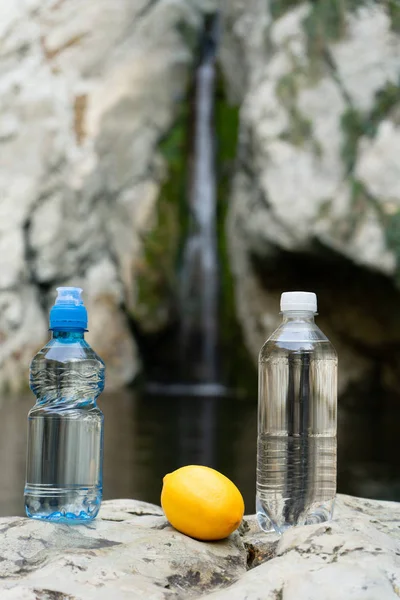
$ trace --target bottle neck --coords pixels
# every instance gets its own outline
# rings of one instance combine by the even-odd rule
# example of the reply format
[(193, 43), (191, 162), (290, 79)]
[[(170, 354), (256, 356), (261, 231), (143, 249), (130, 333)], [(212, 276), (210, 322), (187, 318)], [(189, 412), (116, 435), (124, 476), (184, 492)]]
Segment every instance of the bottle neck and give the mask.
[(52, 339), (64, 340), (73, 341), (84, 340), (84, 329), (74, 329), (72, 330), (52, 330)]
[(283, 324), (294, 323), (300, 323), (298, 322), (307, 323), (315, 323), (315, 313), (312, 311), (284, 311), (283, 314)]

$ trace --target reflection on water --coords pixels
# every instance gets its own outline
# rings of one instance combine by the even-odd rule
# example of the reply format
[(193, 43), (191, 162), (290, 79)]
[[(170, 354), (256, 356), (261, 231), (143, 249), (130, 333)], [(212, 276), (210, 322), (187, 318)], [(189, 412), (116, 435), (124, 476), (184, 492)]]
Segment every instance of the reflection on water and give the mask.
[[(230, 398), (162, 397), (143, 396), (130, 391), (114, 394), (103, 394), (99, 403), (105, 415), (104, 499), (128, 497), (158, 503), (163, 475), (185, 464), (196, 463), (213, 466), (234, 480), (244, 495), (247, 512), (254, 512), (256, 440), (256, 402)], [(397, 462), (397, 431), (398, 415), (394, 409), (388, 408), (380, 413), (339, 412), (338, 484), (340, 492), (369, 497), (400, 500), (400, 475)], [(0, 515), (23, 515), (23, 490), (25, 475), (25, 451), (27, 414), (34, 401), (32, 394), (21, 398), (2, 398), (0, 404)]]
[(242, 482), (246, 482), (248, 505), (252, 511), (255, 464), (253, 458), (255, 445), (242, 447), (244, 438), (253, 436), (255, 414), (254, 408), (245, 403), (225, 398), (201, 397), (166, 397), (142, 396), (126, 393), (115, 396), (105, 396), (101, 405), (105, 415), (105, 470), (104, 475), (105, 497), (130, 497), (159, 503), (162, 479), (165, 474), (185, 464), (196, 463), (215, 467), (234, 479), (242, 486)]

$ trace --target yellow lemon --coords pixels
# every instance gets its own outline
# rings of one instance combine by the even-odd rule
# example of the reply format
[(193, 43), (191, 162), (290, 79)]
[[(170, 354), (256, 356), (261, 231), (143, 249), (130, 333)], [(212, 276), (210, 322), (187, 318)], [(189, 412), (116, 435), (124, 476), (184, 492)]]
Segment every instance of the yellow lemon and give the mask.
[(165, 476), (163, 480), (163, 487), (161, 497), (161, 503), (165, 514), (171, 525), (181, 532), (191, 537), (201, 540), (218, 540), (227, 537), (240, 525), (244, 512), (244, 503), (242, 495), (234, 483), (216, 470), (203, 466), (190, 465), (181, 468)]

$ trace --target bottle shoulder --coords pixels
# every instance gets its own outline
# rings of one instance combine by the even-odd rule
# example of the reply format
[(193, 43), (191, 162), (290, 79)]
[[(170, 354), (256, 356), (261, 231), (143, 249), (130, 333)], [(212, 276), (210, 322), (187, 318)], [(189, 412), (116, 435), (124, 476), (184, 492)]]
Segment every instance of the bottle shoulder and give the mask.
[(270, 359), (271, 357), (306, 353), (314, 355), (322, 359), (329, 359), (337, 361), (337, 354), (334, 347), (327, 337), (316, 324), (293, 323), (289, 324), (283, 324), (275, 330), (262, 347), (259, 354), (259, 359), (261, 362)]
[(57, 402), (60, 406), (64, 404), (69, 410), (72, 405), (82, 405), (88, 403), (97, 398), (104, 388), (105, 380), (105, 366), (103, 361), (86, 342), (82, 339), (65, 342), (52, 338), (36, 355), (33, 359), (30, 366), (30, 387), (38, 399), (39, 405), (44, 403), (51, 404)]
[(84, 339), (66, 343), (67, 342), (56, 339), (52, 339), (33, 357), (31, 364), (31, 368), (49, 362), (63, 363), (81, 361), (90, 361), (92, 365), (95, 362), (99, 368), (105, 368), (104, 362)]

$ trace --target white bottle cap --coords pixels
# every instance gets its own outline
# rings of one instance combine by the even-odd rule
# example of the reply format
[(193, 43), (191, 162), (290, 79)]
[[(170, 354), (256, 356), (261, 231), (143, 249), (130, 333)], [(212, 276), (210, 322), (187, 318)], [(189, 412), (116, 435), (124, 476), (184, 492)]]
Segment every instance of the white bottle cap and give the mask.
[(280, 306), (282, 312), (291, 311), (309, 311), (315, 313), (317, 312), (317, 297), (315, 293), (309, 292), (297, 291), (295, 292), (286, 292), (282, 293), (281, 297)]

